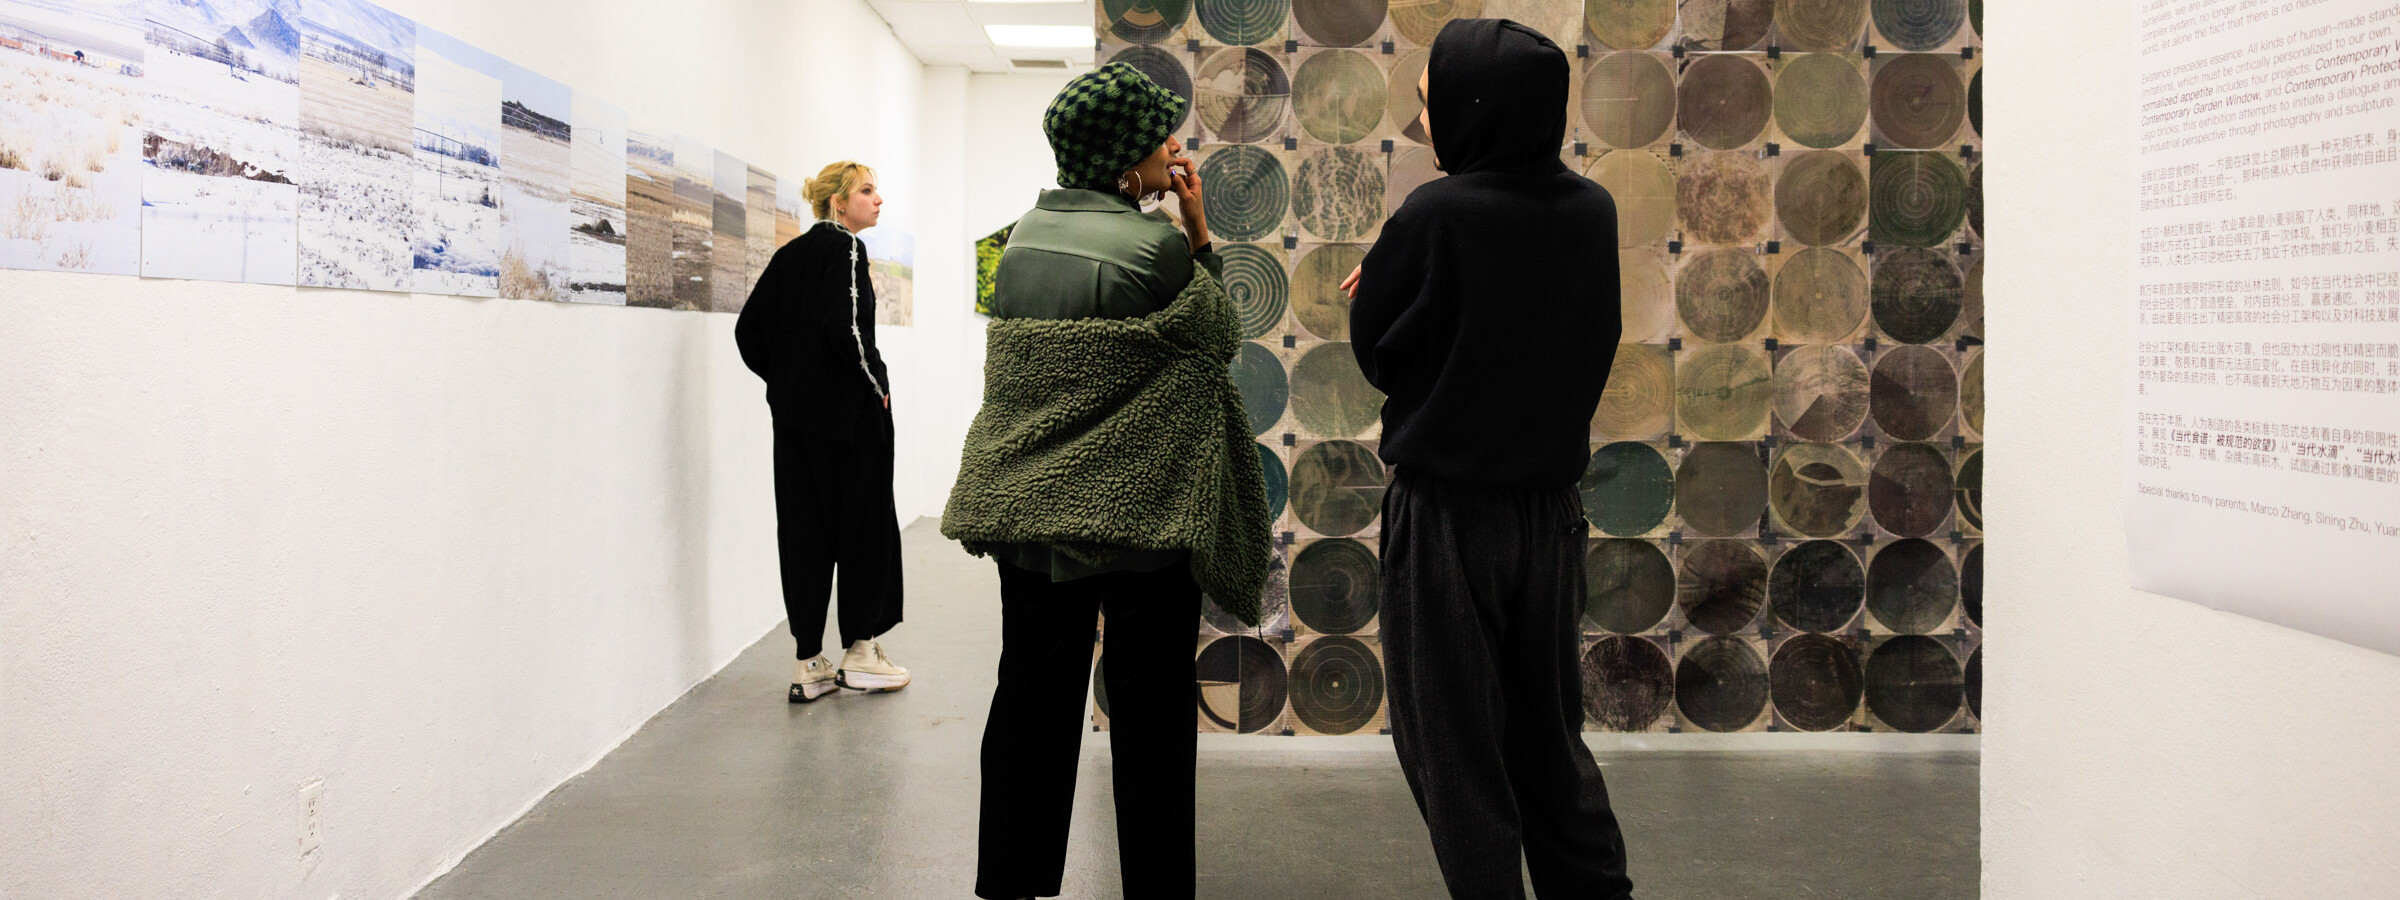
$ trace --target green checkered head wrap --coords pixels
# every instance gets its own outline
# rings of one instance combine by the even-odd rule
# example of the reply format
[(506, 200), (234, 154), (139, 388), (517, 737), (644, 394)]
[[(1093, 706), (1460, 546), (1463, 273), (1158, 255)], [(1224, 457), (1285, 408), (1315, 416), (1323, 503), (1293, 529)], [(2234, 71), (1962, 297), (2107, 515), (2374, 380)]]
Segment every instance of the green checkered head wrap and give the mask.
[(1114, 191), (1118, 176), (1146, 158), (1167, 140), (1174, 125), (1180, 120), (1189, 101), (1160, 86), (1130, 64), (1115, 61), (1074, 79), (1056, 96), (1045, 113), (1043, 125), (1058, 165), (1057, 179), (1060, 187)]

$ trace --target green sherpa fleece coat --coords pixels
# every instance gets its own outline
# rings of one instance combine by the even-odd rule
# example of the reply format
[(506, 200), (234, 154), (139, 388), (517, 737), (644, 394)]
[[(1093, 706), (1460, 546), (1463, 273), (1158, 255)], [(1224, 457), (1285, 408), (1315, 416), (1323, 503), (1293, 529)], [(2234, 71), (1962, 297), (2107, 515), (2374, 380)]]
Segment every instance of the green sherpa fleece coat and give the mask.
[(1203, 269), (1196, 269), (1189, 284), (1168, 307), (1140, 319), (999, 319), (988, 325), (984, 402), (966, 438), (960, 469), (942, 520), (942, 532), (979, 556), (993, 543), (1042, 543), (1085, 563), (1103, 563), (1120, 548), (1189, 550), (1194, 580), (1223, 608), (1248, 625), (1257, 623), (1270, 560), (1270, 523), (1261, 467), (1242, 402), (1228, 370), (1241, 342), (1240, 327), (1224, 288)]

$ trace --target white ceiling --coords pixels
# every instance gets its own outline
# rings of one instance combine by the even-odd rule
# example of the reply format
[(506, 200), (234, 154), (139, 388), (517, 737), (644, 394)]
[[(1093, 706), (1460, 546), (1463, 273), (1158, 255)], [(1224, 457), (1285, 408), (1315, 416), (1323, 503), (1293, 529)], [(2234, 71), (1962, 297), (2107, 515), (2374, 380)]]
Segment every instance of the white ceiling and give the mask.
[(984, 30), (984, 25), (1090, 25), (1095, 21), (1091, 0), (1070, 0), (1066, 2), (968, 2), (964, 0), (869, 0), (869, 4), (890, 26), (897, 37), (926, 65), (960, 65), (976, 72), (1005, 72), (1017, 70), (1011, 60), (1064, 61), (1070, 69), (1088, 68), (1094, 61), (1095, 49), (1090, 43), (1075, 47), (1045, 48), (995, 47)]

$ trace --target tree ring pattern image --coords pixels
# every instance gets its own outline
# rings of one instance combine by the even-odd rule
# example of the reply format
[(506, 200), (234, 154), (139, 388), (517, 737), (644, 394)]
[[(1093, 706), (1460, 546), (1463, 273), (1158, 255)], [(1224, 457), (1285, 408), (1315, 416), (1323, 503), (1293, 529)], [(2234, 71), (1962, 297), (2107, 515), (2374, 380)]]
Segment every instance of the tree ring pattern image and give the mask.
[(1869, 711), (1889, 726), (1905, 732), (1920, 733), (1935, 731), (1950, 722), (1958, 712), (1963, 696), (1963, 674), (1958, 660), (1949, 649), (1931, 637), (1908, 635), (1889, 639), (1875, 649), (1866, 665), (1865, 700)]
[(1964, 222), (1968, 196), (1966, 174), (1958, 164), (1939, 152), (1914, 151), (1877, 153), (1870, 164), (1870, 233), (1875, 241), (1906, 247), (1934, 247), (1946, 241)]
[(1795, 240), (1810, 246), (1823, 246), (1844, 243), (1857, 234), (1867, 213), (1868, 189), (1866, 176), (1852, 159), (1839, 151), (1817, 150), (1801, 153), (1787, 163), (1775, 186), (1775, 206), (1779, 220)]
[(1937, 341), (1949, 332), (1963, 309), (1963, 291), (1958, 270), (1945, 256), (1932, 250), (1910, 248), (1881, 254), (1874, 272), (1871, 303), (1876, 326), (1893, 339), (1910, 345)]
[(1967, 206), (1967, 223), (1971, 233), (1978, 238), (1982, 238), (1984, 205), (1981, 164), (1977, 164), (1970, 170)]
[(1579, 42), (1583, 29), (1584, 0), (1486, 0), (1486, 17), (1513, 20), (1537, 31), (1561, 47), (1571, 47)]
[(1429, 61), (1429, 50), (1414, 50), (1400, 56), (1391, 68), (1386, 85), (1386, 117), (1402, 136), (1418, 144), (1430, 147), (1431, 141), (1417, 120), (1424, 107), (1417, 95), (1418, 81), (1425, 71)]
[(1595, 541), (1585, 559), (1587, 582), (1583, 613), (1596, 627), (1618, 634), (1636, 634), (1657, 627), (1677, 601), (1677, 574), (1666, 554), (1656, 544), (1641, 540), (1612, 538)]
[(1397, 210), (1416, 189), (1447, 176), (1438, 167), (1438, 159), (1433, 149), (1426, 147), (1402, 146), (1391, 155), (1390, 172), (1385, 190), (1386, 210)]
[(1303, 451), (1293, 464), (1291, 508), (1299, 521), (1310, 529), (1327, 536), (1348, 536), (1364, 529), (1378, 518), (1388, 482), (1383, 464), (1372, 449), (1354, 441), (1337, 440), (1318, 443)]
[(1594, 642), (1582, 655), (1583, 711), (1586, 720), (1609, 732), (1637, 732), (1649, 729), (1665, 712), (1675, 695), (1676, 675), (1666, 654), (1655, 643), (1638, 637), (1610, 636)]
[(1796, 346), (1782, 357), (1775, 369), (1777, 415), (1794, 436), (1812, 442), (1840, 441), (1854, 434), (1866, 419), (1870, 408), (1870, 375), (1868, 369), (1848, 347), (1830, 344)]
[(1619, 51), (1602, 56), (1586, 74), (1580, 108), (1585, 126), (1602, 143), (1613, 148), (1642, 148), (1658, 142), (1673, 127), (1676, 117), (1677, 85), (1665, 59), (1656, 54), (1638, 51)]
[(1963, 685), (1967, 703), (1974, 716), (1980, 720), (1983, 716), (1980, 705), (1982, 682), (1981, 646), (1979, 644), (1970, 656), (1964, 671)]
[(1713, 538), (1692, 543), (1685, 550), (1677, 583), (1678, 602), (1691, 626), (1712, 635), (1729, 635), (1749, 627), (1767, 603), (1768, 565), (1753, 542)]
[(1736, 637), (1720, 636), (1704, 639), (1685, 652), (1676, 669), (1675, 699), (1686, 720), (1710, 732), (1735, 732), (1749, 727), (1764, 711), (1770, 695), (1766, 667), (1750, 644)]
[(1318, 52), (1302, 62), (1294, 76), (1293, 105), (1303, 130), (1312, 138), (1330, 144), (1354, 143), (1373, 133), (1382, 122), (1388, 97), (1382, 71), (1370, 56), (1355, 50), (1329, 50)]
[(1355, 437), (1379, 421), (1384, 395), (1367, 382), (1348, 342), (1327, 342), (1308, 349), (1294, 365), (1292, 376), (1292, 410), (1300, 424), (1315, 434), (1327, 437)]
[(1921, 443), (1903, 443), (1890, 446), (1876, 463), (1870, 480), (1869, 505), (1877, 522), (1894, 534), (1911, 537), (1921, 537), (1934, 531), (1949, 517), (1952, 502), (1953, 476), (1949, 463), (1935, 446)]
[(1367, 153), (1351, 147), (1341, 146), (1320, 149), (1301, 162), (1291, 190), (1292, 211), (1306, 230), (1323, 241), (1346, 242), (1367, 240), (1375, 233), (1384, 218), (1384, 172), (1381, 164)]
[(1289, 183), (1281, 163), (1265, 150), (1248, 146), (1236, 146), (1212, 151), (1199, 165), (1206, 188), (1204, 205), (1207, 219), (1216, 236), (1233, 241), (1255, 241), (1273, 235), (1282, 222), (1290, 197)]
[(1672, 353), (1662, 345), (1620, 344), (1603, 394), (1595, 410), (1592, 429), (1596, 435), (1615, 440), (1646, 440), (1664, 435), (1672, 423), (1675, 395)]
[(1288, 474), (1282, 462), (1273, 449), (1263, 444), (1254, 444), (1261, 462), (1265, 491), (1269, 503), (1270, 521), (1281, 519), (1288, 501), (1289, 491)]
[(1774, 0), (1682, 0), (1680, 14), (1687, 48), (1708, 51), (1737, 51), (1753, 49), (1767, 38), (1774, 16)]
[(1254, 435), (1264, 435), (1281, 420), (1290, 397), (1290, 384), (1281, 362), (1267, 346), (1252, 342), (1244, 342), (1231, 366), (1232, 378), (1241, 396)]
[(1787, 48), (1813, 52), (1841, 52), (1851, 50), (1859, 44), (1867, 18), (1865, 6), (1857, 0), (1776, 0), (1776, 28)]
[(1196, 0), (1197, 17), (1206, 33), (1220, 43), (1237, 46), (1258, 44), (1273, 38), (1281, 32), (1289, 10), (1288, 0)]
[(1137, 44), (1152, 44), (1170, 36), (1182, 28), (1191, 11), (1191, 0), (1102, 0), (1100, 7), (1109, 31), (1126, 42)]
[(1245, 624), (1224, 609), (1213, 596), (1203, 594), (1202, 619), (1205, 626), (1221, 634), (1240, 634), (1263, 630), (1281, 630), (1289, 627), (1289, 605), (1288, 548), (1275, 548), (1269, 564), (1268, 578), (1260, 596), (1261, 621), (1257, 629)]
[(1688, 331), (1701, 340), (1714, 343), (1730, 343), (1748, 338), (1765, 323), (1770, 301), (1769, 277), (1752, 253), (1742, 249), (1720, 248), (1695, 253), (1684, 266), (1674, 284), (1678, 314)]
[(1776, 651), (1770, 665), (1770, 679), (1775, 707), (1784, 720), (1800, 730), (1814, 732), (1829, 731), (1850, 721), (1862, 701), (1864, 675), (1856, 652), (1846, 642), (1821, 634), (1803, 634), (1785, 641)]
[(1315, 639), (1299, 650), (1292, 662), (1289, 673), (1291, 710), (1304, 726), (1319, 734), (1336, 735), (1354, 733), (1372, 722), (1383, 706), (1384, 671), (1373, 650), (1357, 638), (1334, 636)]
[(1774, 314), (1781, 338), (1796, 343), (1834, 343), (1848, 340), (1864, 324), (1869, 310), (1868, 277), (1855, 259), (1843, 251), (1825, 246), (1804, 250), (1792, 256), (1776, 274), (1773, 290)]
[[(1710, 151), (1687, 161), (1675, 187), (1675, 206), (1691, 243), (1720, 245), (1753, 243), (1765, 230), (1771, 214), (1771, 181), (1765, 168), (1751, 154), (1729, 151)], [(1620, 203), (1621, 230), (1624, 212)]]
[(1330, 341), (1347, 341), (1350, 300), (1339, 285), (1363, 260), (1366, 251), (1357, 245), (1330, 244), (1316, 247), (1302, 257), (1293, 276), (1292, 306), (1297, 320), (1311, 335)]
[(1769, 577), (1769, 599), (1776, 619), (1793, 628), (1811, 632), (1824, 633), (1841, 630), (1857, 617), (1865, 598), (1866, 575), (1855, 554), (1846, 546), (1833, 540), (1811, 540), (1803, 543), (1779, 557)]
[(1421, 47), (1430, 47), (1443, 27), (1453, 19), (1482, 17), (1485, 0), (1397, 0), (1390, 4), (1390, 19), (1395, 29), (1410, 42)]
[(1959, 583), (1960, 603), (1969, 620), (1979, 628), (1983, 626), (1983, 544), (1977, 543), (1966, 552), (1960, 564)]
[(1282, 323), (1287, 306), (1288, 283), (1280, 252), (1256, 244), (1233, 243), (1220, 250), (1224, 279), (1224, 285), (1239, 318), (1246, 338), (1255, 340), (1266, 337), (1275, 332)]
[(1980, 339), (1984, 337), (1984, 265), (1983, 260), (1979, 255), (1968, 269), (1963, 290), (1959, 317), (1962, 334)]
[(1683, 132), (1701, 146), (1716, 150), (1732, 150), (1744, 147), (1762, 135), (1773, 111), (1773, 93), (1763, 67), (1740, 55), (1704, 55), (1685, 64), (1678, 89), (1677, 118)]
[(1959, 388), (1960, 415), (1966, 430), (1979, 439), (1984, 429), (1986, 404), (1984, 382), (1984, 356), (1979, 350), (1973, 354), (1961, 376)]
[(1850, 142), (1866, 122), (1869, 108), (1869, 88), (1856, 63), (1841, 55), (1814, 53), (1796, 57), (1781, 68), (1776, 77), (1774, 111), (1776, 125), (1794, 142), (1810, 148), (1834, 148)]
[(1767, 507), (1767, 473), (1753, 446), (1746, 443), (1714, 442), (1690, 445), (1677, 471), (1676, 508), (1685, 525), (1697, 534), (1709, 536), (1734, 536), (1754, 533)]
[(1232, 636), (1215, 639), (1202, 649), (1196, 661), (1199, 709), (1210, 723), (1227, 730), (1245, 733), (1260, 732), (1281, 720), (1287, 695), (1287, 681), (1281, 653), (1264, 641), (1251, 636)]
[(1171, 129), (1171, 133), (1180, 131), (1190, 119), (1193, 94), (1192, 79), (1182, 62), (1171, 53), (1151, 46), (1133, 46), (1120, 51), (1110, 57), (1109, 63), (1123, 62), (1134, 67), (1154, 82), (1187, 101), (1186, 108)]
[(1372, 551), (1357, 541), (1343, 537), (1317, 541), (1302, 549), (1292, 560), (1290, 579), (1290, 604), (1299, 622), (1320, 633), (1351, 634), (1371, 624), (1379, 611), (1380, 591), (1379, 562)]
[(1645, 50), (1656, 46), (1674, 29), (1677, 15), (1675, 0), (1584, 0), (1584, 22), (1591, 34), (1607, 47), (1619, 50)]
[(1845, 533), (1862, 521), (1868, 478), (1865, 467), (1848, 448), (1828, 443), (1799, 443), (1786, 445), (1769, 476), (1770, 508), (1787, 529), (1812, 538), (1833, 538)]
[(1674, 474), (1664, 456), (1648, 444), (1622, 440), (1604, 446), (1593, 453), (1579, 487), (1587, 522), (1605, 534), (1626, 537), (1648, 534), (1664, 522), (1674, 503)]
[(1673, 285), (1660, 255), (1648, 249), (1619, 250), (1621, 333), (1620, 340), (1625, 343), (1664, 342), (1671, 334), (1677, 319)]
[(1966, 18), (1963, 0), (1872, 0), (1871, 10), (1876, 29), (1894, 46), (1902, 50), (1921, 51), (1939, 48), (1956, 34)]
[(1874, 619), (1885, 627), (1903, 634), (1930, 634), (1948, 622), (1960, 592), (1959, 573), (1941, 547), (1921, 539), (1906, 539), (1887, 545), (1876, 553), (1867, 570), (1867, 608)]
[(1965, 116), (1967, 103), (1966, 88), (1948, 56), (1912, 53), (1879, 59), (1874, 78), (1871, 106), (1876, 129), (1893, 147), (1921, 149), (1942, 147), (1956, 135)]
[(1955, 499), (1960, 521), (1968, 531), (1981, 532), (1983, 527), (1983, 518), (1981, 512), (1981, 491), (1983, 479), (1983, 453), (1978, 449), (1969, 453), (1960, 464), (1955, 483)]
[(1221, 50), (1203, 64), (1196, 79), (1196, 105), (1203, 127), (1225, 141), (1248, 144), (1276, 135), (1282, 129), (1290, 95), (1290, 83), (1280, 64), (1269, 54), (1258, 49), (1237, 47)]
[(1876, 423), (1887, 435), (1905, 441), (1933, 440), (1954, 418), (1958, 403), (1956, 372), (1941, 352), (1919, 344), (1894, 347), (1877, 361), (1872, 380), (1873, 413)]
[(1739, 441), (1756, 439), (1765, 432), (1775, 391), (1770, 363), (1765, 353), (1757, 347), (1741, 344), (1717, 344), (1688, 349), (1676, 366), (1677, 390), (1676, 418), (1682, 429), (1706, 441)]
[[(1340, 47), (1356, 46), (1372, 38), (1386, 17), (1387, 0), (1292, 0), (1290, 12), (1308, 42), (1321, 46)], [(1391, 12), (1396, 18), (1400, 11), (1392, 8)]]
[(1587, 168), (1585, 175), (1607, 190), (1615, 202), (1618, 214), (1618, 234), (1620, 248), (1635, 248), (1651, 246), (1664, 240), (1676, 224), (1679, 185), (1676, 176), (1658, 156), (1645, 150), (1615, 150), (1602, 155)]

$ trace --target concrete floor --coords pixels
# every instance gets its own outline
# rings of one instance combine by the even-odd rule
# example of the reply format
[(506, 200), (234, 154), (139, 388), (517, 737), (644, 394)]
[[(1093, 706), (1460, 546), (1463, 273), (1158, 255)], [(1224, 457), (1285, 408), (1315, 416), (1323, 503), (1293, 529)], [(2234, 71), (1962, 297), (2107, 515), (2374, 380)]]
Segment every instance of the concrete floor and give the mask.
[[(988, 562), (969, 557), (921, 521), (905, 532), (910, 618), (885, 643), (917, 683), (894, 695), (839, 694), (802, 707), (786, 703), (791, 641), (776, 631), (669, 708), (590, 771), (571, 780), (417, 896), (424, 898), (970, 898), (977, 820), (978, 746), (997, 655), (997, 580)], [(1627, 835), (1637, 896), (1648, 898), (1858, 897), (1971, 898), (1978, 894), (1978, 763), (1974, 753), (1711, 752), (1604, 752), (1602, 762)], [(1200, 898), (1436, 898), (1445, 897), (1423, 827), (1384, 738), (1204, 736), (1199, 764)], [(1090, 734), (1085, 744), (1065, 889), (1067, 898), (1117, 898), (1106, 734)]]

